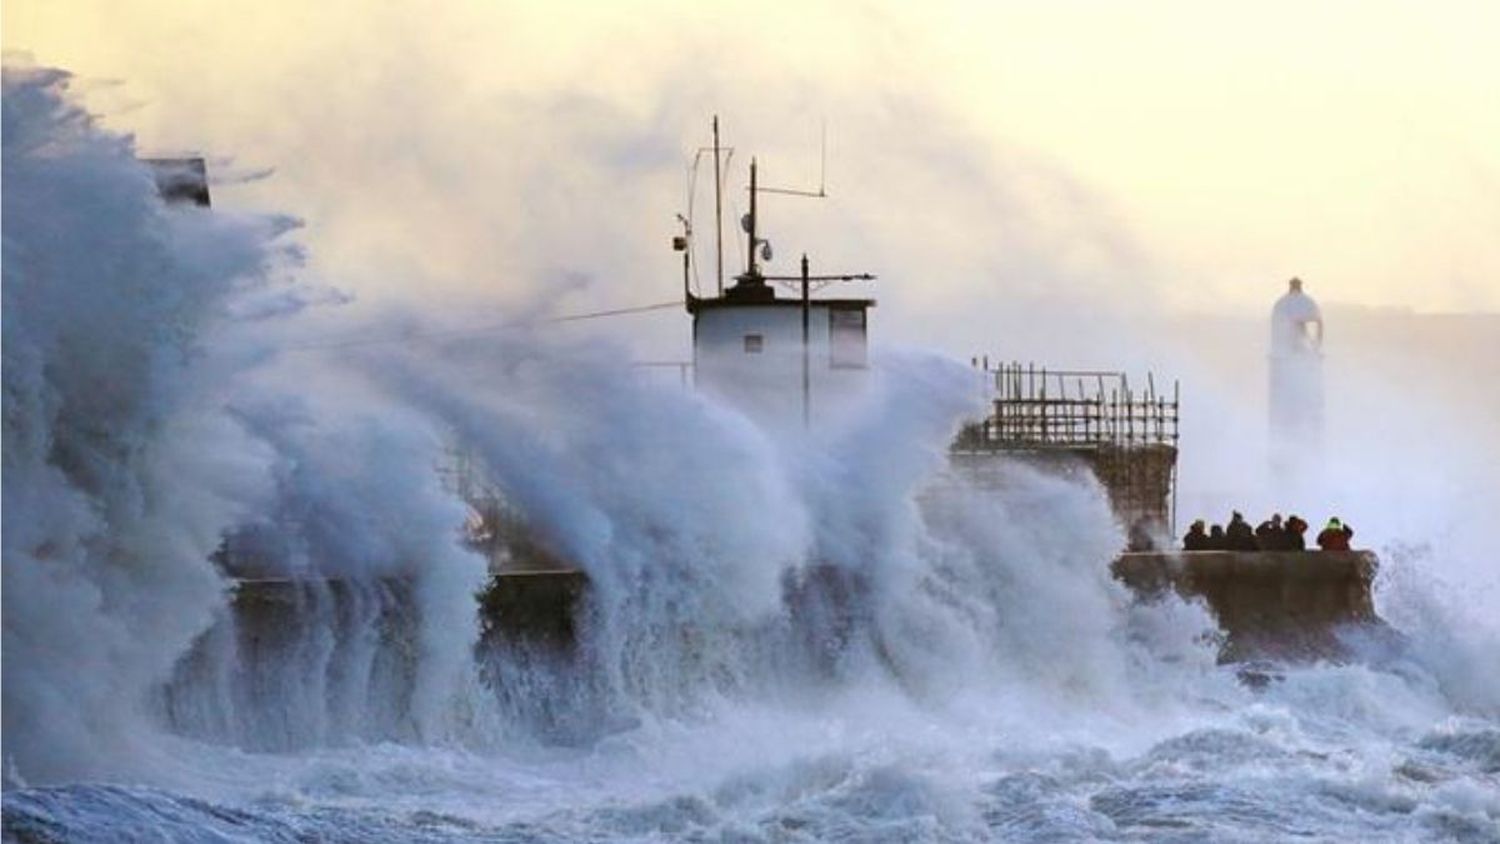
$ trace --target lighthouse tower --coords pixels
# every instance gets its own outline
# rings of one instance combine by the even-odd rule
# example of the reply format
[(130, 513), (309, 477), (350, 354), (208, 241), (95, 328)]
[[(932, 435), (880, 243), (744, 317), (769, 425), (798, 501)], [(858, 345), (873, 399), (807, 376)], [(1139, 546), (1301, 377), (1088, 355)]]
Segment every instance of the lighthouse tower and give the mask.
[[(768, 275), (762, 266), (773, 259), (771, 244), (759, 232), (758, 195), (766, 192), (821, 197), (822, 189), (814, 193), (759, 186), (755, 161), (750, 166), (749, 211), (741, 221), (747, 237), (744, 271), (725, 289), (721, 281), (717, 295), (697, 296), (685, 288), (686, 309), (693, 319), (693, 359), (695, 383), (699, 388), (728, 402), (759, 422), (773, 426), (808, 425), (861, 387), (867, 365), (868, 312), (876, 303), (870, 298), (813, 298), (813, 291), (837, 282), (873, 280), (873, 275), (810, 275), (807, 255), (802, 256), (797, 274)], [(717, 120), (714, 151), (717, 165)]]
[(1269, 383), (1269, 420), (1272, 479), (1276, 486), (1300, 488), (1313, 478), (1321, 454), (1324, 419), (1324, 391), (1322, 366), (1323, 322), (1318, 304), (1305, 293), (1301, 279), (1293, 278), (1289, 283), (1289, 290), (1274, 305), (1271, 316)]

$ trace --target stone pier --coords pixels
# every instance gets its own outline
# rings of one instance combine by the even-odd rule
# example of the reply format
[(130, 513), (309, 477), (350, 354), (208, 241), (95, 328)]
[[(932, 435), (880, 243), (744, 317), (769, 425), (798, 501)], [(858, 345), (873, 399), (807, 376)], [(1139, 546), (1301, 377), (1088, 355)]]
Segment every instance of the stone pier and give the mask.
[(1265, 552), (1237, 552), (1229, 551), (1125, 553), (1112, 564), (1113, 575), (1147, 601), (1170, 590), (1186, 599), (1203, 599), (1228, 638), (1220, 656), (1225, 661), (1270, 658), (1312, 659), (1344, 657), (1346, 649), (1337, 634), (1342, 630), (1361, 627), (1384, 628), (1373, 608), (1372, 585), (1379, 564), (1372, 551), (1359, 550), (1343, 552), (1309, 551)]

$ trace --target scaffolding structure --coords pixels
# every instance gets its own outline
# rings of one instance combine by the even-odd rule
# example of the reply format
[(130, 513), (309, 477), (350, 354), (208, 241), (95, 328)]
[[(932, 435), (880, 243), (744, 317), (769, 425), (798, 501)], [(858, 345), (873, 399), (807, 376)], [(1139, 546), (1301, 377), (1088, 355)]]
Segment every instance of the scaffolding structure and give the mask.
[(1003, 363), (992, 368), (987, 358), (973, 361), (992, 400), (989, 414), (984, 420), (964, 426), (953, 448), (956, 453), (972, 455), (1007, 454), (1040, 464), (1080, 463), (1088, 467), (1107, 491), (1115, 512), (1129, 525), (1145, 518), (1175, 533), (1175, 483), (1179, 430), (1180, 388), (1174, 380), (1170, 394), (1158, 389), (1153, 375), (1147, 374), (1144, 390), (1134, 390), (1126, 373), (1115, 371), (1053, 370), (1031, 364)]

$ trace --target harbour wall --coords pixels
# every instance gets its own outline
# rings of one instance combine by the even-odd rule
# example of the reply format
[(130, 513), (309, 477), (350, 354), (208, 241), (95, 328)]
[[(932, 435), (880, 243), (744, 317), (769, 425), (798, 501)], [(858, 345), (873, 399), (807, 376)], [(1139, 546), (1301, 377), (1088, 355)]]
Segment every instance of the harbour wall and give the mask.
[(1172, 592), (1187, 600), (1202, 599), (1212, 611), (1226, 638), (1220, 656), (1226, 661), (1266, 658), (1343, 658), (1348, 649), (1340, 633), (1355, 628), (1384, 628), (1373, 607), (1372, 584), (1379, 565), (1376, 556), (1366, 549), (1343, 552), (1313, 551), (1260, 552), (1213, 551), (1124, 553), (1112, 565), (1112, 574), (1146, 601)]

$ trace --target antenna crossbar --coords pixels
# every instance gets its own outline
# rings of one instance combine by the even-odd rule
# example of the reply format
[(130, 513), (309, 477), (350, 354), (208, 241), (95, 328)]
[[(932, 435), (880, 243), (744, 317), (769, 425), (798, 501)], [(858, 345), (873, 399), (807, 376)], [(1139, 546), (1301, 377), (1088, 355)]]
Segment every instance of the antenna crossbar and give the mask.
[[(813, 275), (805, 277), (810, 281), (834, 282), (839, 281), (867, 281), (876, 279), (875, 275), (868, 273), (854, 274)], [(803, 280), (804, 276), (761, 276), (767, 281), (790, 282), (799, 282)]]
[(817, 191), (813, 191), (797, 189), (768, 187), (758, 187), (757, 191), (761, 193), (766, 193), (814, 198), (828, 198), (824, 189), (820, 187)]

